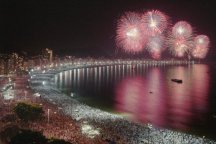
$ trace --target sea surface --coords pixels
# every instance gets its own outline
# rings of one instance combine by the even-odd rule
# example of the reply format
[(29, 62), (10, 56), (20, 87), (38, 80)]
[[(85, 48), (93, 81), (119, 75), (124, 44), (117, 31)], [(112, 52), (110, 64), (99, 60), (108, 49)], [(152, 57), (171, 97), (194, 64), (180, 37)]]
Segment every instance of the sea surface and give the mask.
[[(120, 114), (133, 121), (143, 123), (150, 123), (157, 127), (166, 128), (179, 131), (182, 131), (216, 139), (216, 65), (212, 64), (201, 64), (179, 65), (174, 66), (160, 65), (132, 64), (134, 65), (120, 65), (104, 66), (75, 69), (57, 74), (54, 79), (54, 85), (59, 89), (70, 97), (78, 100), (88, 105), (107, 111)], [(182, 80), (182, 83), (173, 82), (172, 79)]]

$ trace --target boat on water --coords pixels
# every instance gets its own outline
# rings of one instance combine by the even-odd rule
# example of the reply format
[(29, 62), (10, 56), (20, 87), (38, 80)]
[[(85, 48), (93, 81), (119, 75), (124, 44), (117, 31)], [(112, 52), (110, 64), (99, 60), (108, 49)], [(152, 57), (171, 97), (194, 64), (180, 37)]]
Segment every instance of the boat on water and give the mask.
[(183, 81), (180, 79), (171, 79), (171, 81), (178, 83), (182, 83)]

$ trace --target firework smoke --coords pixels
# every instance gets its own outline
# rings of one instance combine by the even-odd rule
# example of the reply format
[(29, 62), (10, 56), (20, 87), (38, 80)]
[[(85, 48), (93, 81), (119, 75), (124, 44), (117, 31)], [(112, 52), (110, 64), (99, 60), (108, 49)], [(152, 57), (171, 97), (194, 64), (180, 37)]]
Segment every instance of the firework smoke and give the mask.
[(164, 41), (164, 36), (162, 35), (155, 35), (157, 36), (150, 37), (148, 40), (147, 45), (147, 49), (151, 55), (154, 59), (159, 59), (161, 55), (162, 51), (164, 51), (166, 47)]

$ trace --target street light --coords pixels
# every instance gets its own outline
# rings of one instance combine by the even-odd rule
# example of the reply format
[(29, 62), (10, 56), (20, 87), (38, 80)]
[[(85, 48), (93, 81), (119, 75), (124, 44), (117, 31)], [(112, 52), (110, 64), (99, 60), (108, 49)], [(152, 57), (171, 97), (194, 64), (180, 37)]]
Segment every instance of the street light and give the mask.
[(152, 125), (148, 123), (147, 125), (148, 129), (148, 144), (149, 144), (150, 134), (150, 130), (152, 129)]
[(48, 124), (50, 120), (50, 109), (48, 109)]
[(25, 101), (26, 99), (27, 93), (26, 89), (24, 92), (25, 96)]

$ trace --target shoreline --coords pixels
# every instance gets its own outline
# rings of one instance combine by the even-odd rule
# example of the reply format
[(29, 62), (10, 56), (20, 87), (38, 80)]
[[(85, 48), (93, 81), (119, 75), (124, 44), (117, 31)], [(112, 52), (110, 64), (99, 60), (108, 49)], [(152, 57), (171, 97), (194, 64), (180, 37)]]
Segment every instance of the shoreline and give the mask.
[[(31, 81), (31, 85), (32, 89), (40, 93), (42, 98), (55, 105), (60, 109), (61, 109), (64, 114), (71, 117), (73, 119), (82, 127), (82, 125), (88, 123), (89, 125), (93, 125), (94, 128), (98, 130), (98, 135), (100, 135), (106, 139), (110, 139), (116, 142), (120, 141), (128, 143), (187, 143), (216, 143), (215, 141), (193, 135), (175, 131), (164, 129), (156, 128), (149, 125), (145, 125), (132, 122), (126, 119), (119, 115), (109, 113), (86, 105), (81, 103), (74, 99), (62, 93), (58, 90), (51, 86), (49, 82), (57, 73), (61, 72), (60, 70), (53, 72), (52, 71), (45, 73), (40, 72), (38, 73), (32, 73), (32, 75), (37, 75)], [(106, 134), (100, 132), (102, 132), (101, 128), (102, 129), (109, 133)], [(42, 85), (43, 81), (47, 81), (46, 86)], [(80, 67), (73, 67), (76, 68), (83, 68), (84, 66)], [(72, 69), (74, 68), (69, 68)], [(61, 70), (64, 71), (66, 70)]]

